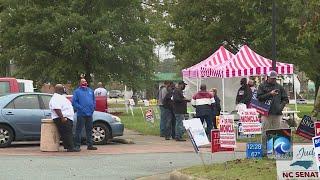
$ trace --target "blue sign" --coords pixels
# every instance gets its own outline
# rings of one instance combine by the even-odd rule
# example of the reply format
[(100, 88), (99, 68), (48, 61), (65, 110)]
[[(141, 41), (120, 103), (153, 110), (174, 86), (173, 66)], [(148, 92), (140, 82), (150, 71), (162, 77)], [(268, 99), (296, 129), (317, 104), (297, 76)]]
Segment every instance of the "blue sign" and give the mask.
[(269, 110), (271, 106), (271, 100), (267, 100), (264, 102), (259, 101), (257, 97), (257, 91), (256, 89), (253, 93), (251, 101), (249, 107), (254, 108), (258, 111), (257, 112), (261, 114), (262, 115), (267, 116), (269, 112)]
[(247, 143), (246, 152), (246, 158), (250, 159), (251, 158), (262, 158), (262, 144), (260, 143)]
[(301, 121), (296, 131), (296, 135), (297, 134), (301, 136), (310, 140), (315, 136), (314, 122), (313, 121), (310, 116), (304, 115), (304, 116)]

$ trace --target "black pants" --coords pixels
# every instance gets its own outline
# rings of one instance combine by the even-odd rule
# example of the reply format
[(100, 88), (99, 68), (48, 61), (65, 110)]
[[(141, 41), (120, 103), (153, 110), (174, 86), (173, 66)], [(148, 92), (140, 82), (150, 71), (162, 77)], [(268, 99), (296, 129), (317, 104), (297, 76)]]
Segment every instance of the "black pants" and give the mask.
[(62, 123), (61, 118), (55, 118), (57, 119), (53, 119), (53, 120), (57, 127), (61, 137), (62, 143), (64, 147), (64, 149), (72, 149), (74, 148), (73, 137), (72, 129), (73, 127), (73, 121), (69, 119), (67, 119), (67, 122), (63, 122)]

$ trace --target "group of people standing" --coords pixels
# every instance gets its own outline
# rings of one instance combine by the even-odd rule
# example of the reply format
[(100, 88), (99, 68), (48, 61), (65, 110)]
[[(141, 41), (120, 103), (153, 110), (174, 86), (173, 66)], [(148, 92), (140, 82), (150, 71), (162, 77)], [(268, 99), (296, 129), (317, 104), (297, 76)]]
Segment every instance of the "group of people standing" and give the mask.
[[(82, 78), (80, 81), (79, 87), (73, 92), (72, 102), (66, 98), (65, 93), (64, 86), (61, 84), (57, 84), (55, 87), (55, 92), (52, 97), (49, 103), (49, 106), (51, 110), (51, 117), (56, 125), (58, 129), (59, 133), (61, 137), (62, 143), (67, 152), (78, 152), (81, 150), (80, 148), (82, 136), (82, 130), (85, 126), (87, 146), (87, 150), (97, 150), (97, 147), (93, 146), (92, 132), (93, 126), (93, 120), (92, 116), (96, 106), (95, 95), (107, 95), (106, 90), (102, 87), (102, 83), (98, 83), (99, 88), (95, 92), (90, 88), (88, 86), (86, 79)], [(74, 108), (77, 112), (77, 120), (76, 124), (75, 137), (73, 134)]]
[(187, 102), (191, 102), (183, 95), (183, 91), (187, 84), (182, 81), (178, 82), (177, 85), (169, 81), (165, 81), (163, 86), (161, 86), (159, 91), (158, 98), (158, 103), (160, 110), (160, 136), (165, 138), (167, 140), (174, 139), (177, 141), (186, 141), (183, 137), (184, 129), (182, 121), (184, 120), (187, 113)]
[(176, 86), (173, 82), (165, 81), (163, 86), (160, 87), (158, 98), (158, 103), (160, 110), (160, 136), (165, 138), (167, 140), (174, 139), (177, 141), (185, 141), (183, 136), (185, 129), (183, 126), (183, 121), (187, 114), (187, 103), (190, 102), (196, 109), (196, 117), (200, 118), (202, 123), (206, 122), (207, 126), (206, 132), (210, 136), (211, 128), (216, 128), (216, 116), (220, 115), (221, 108), (220, 104), (220, 100), (217, 95), (217, 90), (212, 88), (211, 92), (207, 92), (206, 85), (201, 85), (199, 92), (194, 95), (192, 99), (188, 99), (184, 96), (183, 91), (187, 84), (183, 81), (178, 82)]

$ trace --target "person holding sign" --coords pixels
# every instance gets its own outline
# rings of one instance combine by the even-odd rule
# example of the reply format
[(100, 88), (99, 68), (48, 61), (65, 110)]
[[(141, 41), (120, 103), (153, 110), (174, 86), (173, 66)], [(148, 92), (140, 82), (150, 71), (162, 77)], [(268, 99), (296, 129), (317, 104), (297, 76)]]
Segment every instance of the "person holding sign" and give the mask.
[(257, 95), (258, 100), (262, 102), (269, 101), (270, 103), (270, 107), (269, 111), (268, 116), (262, 115), (261, 119), (262, 123), (262, 145), (263, 153), (265, 156), (266, 152), (266, 131), (272, 129), (279, 129), (281, 128), (282, 112), (283, 108), (289, 103), (288, 96), (286, 92), (282, 86), (276, 82), (277, 74), (275, 71), (270, 71), (267, 75), (267, 80), (259, 86), (258, 90)]
[(200, 91), (196, 93), (193, 97), (191, 101), (192, 107), (193, 105), (196, 109), (196, 116), (201, 119), (202, 125), (204, 122), (205, 121), (207, 125), (206, 133), (210, 138), (211, 131), (213, 127), (213, 105), (215, 102), (213, 95), (209, 92), (208, 92), (205, 84), (201, 84), (200, 89)]

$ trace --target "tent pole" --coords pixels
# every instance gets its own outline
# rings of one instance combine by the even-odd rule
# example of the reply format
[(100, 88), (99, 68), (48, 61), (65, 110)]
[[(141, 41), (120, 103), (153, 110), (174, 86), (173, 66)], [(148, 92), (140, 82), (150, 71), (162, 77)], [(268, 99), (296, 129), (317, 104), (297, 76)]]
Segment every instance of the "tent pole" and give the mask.
[(295, 82), (294, 73), (292, 74), (293, 84), (293, 90), (295, 102), (295, 111), (297, 111), (297, 105), (296, 98), (297, 100), (296, 95), (295, 86)]
[(224, 114), (225, 111), (225, 91), (224, 93), (225, 89), (224, 85), (225, 86), (224, 78), (223, 76), (222, 83), (222, 87), (223, 101), (223, 105), (222, 110)]

